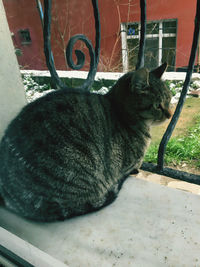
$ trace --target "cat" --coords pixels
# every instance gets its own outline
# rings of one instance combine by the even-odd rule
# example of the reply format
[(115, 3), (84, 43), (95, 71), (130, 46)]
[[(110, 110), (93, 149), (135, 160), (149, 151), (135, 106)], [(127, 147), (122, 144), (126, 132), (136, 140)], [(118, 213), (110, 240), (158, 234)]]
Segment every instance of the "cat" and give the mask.
[(137, 171), (140, 167), (146, 150), (150, 142), (150, 126), (162, 122), (171, 117), (170, 105), (171, 95), (170, 91), (160, 78), (168, 65), (164, 64), (150, 72), (145, 67), (134, 72), (130, 72), (124, 75), (118, 80), (107, 94), (103, 95), (86, 92), (74, 89), (61, 89), (46, 95), (25, 106), (22, 110), (9, 125), (0, 143), (0, 194), (7, 208), (24, 217), (32, 220), (49, 222), (64, 219), (98, 210), (114, 201), (125, 180), (133, 170)]

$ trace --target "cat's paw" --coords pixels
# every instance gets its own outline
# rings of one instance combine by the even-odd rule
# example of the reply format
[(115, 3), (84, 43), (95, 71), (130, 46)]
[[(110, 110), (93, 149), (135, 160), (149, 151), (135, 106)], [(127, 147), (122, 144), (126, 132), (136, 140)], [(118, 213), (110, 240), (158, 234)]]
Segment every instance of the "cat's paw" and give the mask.
[(131, 172), (131, 174), (138, 174), (139, 172), (139, 170), (137, 169), (133, 169)]

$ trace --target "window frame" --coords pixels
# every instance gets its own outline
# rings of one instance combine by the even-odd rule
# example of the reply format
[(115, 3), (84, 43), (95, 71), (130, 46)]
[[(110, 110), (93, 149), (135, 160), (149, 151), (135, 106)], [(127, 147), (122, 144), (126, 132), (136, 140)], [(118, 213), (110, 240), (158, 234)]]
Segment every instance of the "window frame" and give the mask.
[[(148, 21), (147, 24), (155, 23), (159, 23), (159, 32), (156, 34), (146, 34), (146, 39), (151, 38), (157, 38), (159, 39), (158, 56), (158, 65), (160, 65), (162, 64), (163, 44), (163, 38), (168, 37), (175, 37), (176, 39), (176, 41), (175, 50), (177, 46), (177, 38), (178, 20), (176, 19), (165, 19), (163, 20), (156, 20)], [(121, 34), (122, 52), (122, 56), (123, 72), (127, 72), (129, 70), (128, 47), (127, 40), (134, 39), (140, 39), (141, 25), (141, 23), (139, 22), (130, 22), (128, 23), (121, 23)], [(163, 22), (176, 22), (176, 32), (174, 33), (163, 33)], [(127, 33), (128, 25), (132, 25), (130, 24), (138, 24), (138, 28), (139, 30), (137, 35), (128, 35)], [(175, 53), (175, 57), (176, 59), (176, 55)]]
[(24, 28), (26, 29), (20, 29), (18, 32), (20, 37), (21, 45), (30, 45), (32, 42), (30, 31), (28, 28)]

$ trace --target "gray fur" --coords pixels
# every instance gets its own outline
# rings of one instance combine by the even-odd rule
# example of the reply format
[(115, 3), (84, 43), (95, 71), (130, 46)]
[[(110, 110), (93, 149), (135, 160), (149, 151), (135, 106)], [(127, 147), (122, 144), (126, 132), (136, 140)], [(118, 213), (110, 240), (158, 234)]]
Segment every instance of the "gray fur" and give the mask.
[[(0, 144), (0, 194), (8, 208), (24, 217), (35, 220), (46, 221), (63, 220), (63, 219), (97, 210), (113, 201), (117, 196), (123, 182), (133, 169), (140, 168), (145, 152), (150, 141), (150, 125), (157, 121), (163, 121), (166, 117), (170, 117), (169, 104), (171, 96), (169, 91), (161, 80), (156, 77), (155, 72), (149, 74), (147, 85), (147, 77), (142, 78), (141, 70), (131, 73), (125, 74), (113, 87), (107, 95), (100, 95), (80, 92), (74, 89), (69, 92), (64, 89), (53, 92), (27, 105), (9, 125)], [(143, 68), (143, 73), (148, 73)], [(141, 88), (142, 83), (146, 86)], [(159, 107), (162, 102), (162, 109)]]

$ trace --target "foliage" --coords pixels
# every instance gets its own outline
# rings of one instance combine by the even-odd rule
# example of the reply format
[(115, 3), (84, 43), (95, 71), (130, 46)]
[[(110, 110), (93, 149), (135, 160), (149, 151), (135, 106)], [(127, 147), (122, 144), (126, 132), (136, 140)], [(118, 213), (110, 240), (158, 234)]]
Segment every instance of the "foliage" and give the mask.
[(26, 95), (27, 101), (30, 102), (42, 96), (46, 93), (50, 92), (52, 90), (48, 90), (50, 89), (50, 86), (46, 84), (40, 85), (32, 78), (30, 74), (26, 75), (25, 75), (21, 78), (23, 78), (23, 82)]
[(25, 75), (23, 77), (23, 81), (24, 87), (26, 91), (33, 90), (38, 92), (42, 92), (49, 89), (49, 85), (46, 84), (40, 85), (35, 81), (34, 80), (30, 74)]
[(181, 81), (172, 81), (166, 80), (165, 83), (168, 87), (170, 90), (172, 94), (172, 96), (174, 96), (178, 93), (180, 93), (183, 87), (183, 82)]
[[(195, 122), (194, 126), (188, 129), (187, 130), (187, 134), (181, 137), (175, 137), (170, 140), (167, 146), (165, 156), (165, 160), (166, 164), (170, 164), (171, 163), (175, 164), (179, 164), (186, 161), (189, 163), (194, 160), (198, 159), (200, 154), (200, 116), (198, 115)], [(150, 147), (147, 152), (145, 157), (145, 161), (148, 162), (156, 163), (157, 159), (157, 153), (159, 144), (155, 144), (151, 146)], [(200, 162), (195, 162), (193, 163), (197, 166), (195, 167), (200, 167)]]

